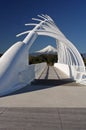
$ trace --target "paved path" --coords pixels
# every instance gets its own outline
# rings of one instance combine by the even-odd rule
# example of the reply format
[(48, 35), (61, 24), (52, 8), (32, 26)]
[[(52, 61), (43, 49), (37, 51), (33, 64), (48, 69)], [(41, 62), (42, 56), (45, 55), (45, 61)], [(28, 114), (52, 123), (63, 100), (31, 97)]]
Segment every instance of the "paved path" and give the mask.
[(57, 77), (59, 77), (58, 73), (55, 72), (54, 68), (50, 67), (47, 70), (46, 75), (44, 79), (37, 79), (30, 85), (28, 85), (20, 90), (17, 91), (7, 96), (3, 97), (0, 98), (0, 107), (64, 107), (62, 108), (67, 107), (65, 108), (72, 107), (86, 107), (86, 86), (79, 85), (74, 82), (73, 82), (69, 79), (57, 79)]
[(69, 77), (67, 75), (63, 73), (58, 69), (52, 66), (49, 66), (46, 68), (45, 69), (41, 76), (40, 75), (40, 79), (57, 79), (55, 80), (60, 79), (67, 79)]
[[(55, 68), (49, 67), (41, 76), (39, 80), (37, 79), (30, 85), (27, 86), (18, 91), (7, 96), (3, 97), (0, 98), (0, 130), (86, 130), (86, 86), (79, 85), (69, 79), (69, 80), (61, 72), (56, 70)], [(63, 75), (63, 79), (61, 81), (61, 79)]]
[(82, 108), (0, 108), (0, 130), (86, 130), (86, 109)]

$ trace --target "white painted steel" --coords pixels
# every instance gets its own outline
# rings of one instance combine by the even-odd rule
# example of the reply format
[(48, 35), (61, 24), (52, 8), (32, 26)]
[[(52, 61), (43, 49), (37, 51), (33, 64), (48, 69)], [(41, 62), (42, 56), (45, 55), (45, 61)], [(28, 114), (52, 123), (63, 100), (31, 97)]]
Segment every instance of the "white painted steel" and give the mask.
[(23, 42), (28, 43), (29, 43), (29, 39), (33, 33), (33, 36), (35, 32), (36, 33), (39, 35), (44, 35), (49, 36), (55, 38), (58, 42), (55, 44), (60, 44), (60, 48), (59, 48), (60, 50), (58, 54), (58, 58), (60, 54), (60, 58), (57, 60), (61, 63), (66, 64), (79, 66), (83, 66), (83, 72), (85, 69), (84, 63), (80, 54), (74, 45), (65, 37), (55, 24), (53, 20), (48, 16), (46, 15), (41, 15), (43, 16), (37, 15), (42, 19), (37, 19), (33, 18), (33, 20), (36, 20), (41, 22), (37, 24), (33, 30), (24, 32), (24, 33), (19, 34), (22, 35), (26, 33), (30, 33), (25, 38)]
[[(0, 86), (0, 96), (8, 94), (21, 88), (29, 84), (35, 79), (39, 78), (42, 73), (47, 66), (47, 63), (41, 63), (37, 64), (27, 65), (28, 66), (24, 65), (26, 66), (22, 69), (20, 65), (20, 68), (23, 70), (18, 70), (18, 69), (13, 71), (17, 72), (15, 73), (7, 73), (10, 74), (6, 76), (7, 80), (5, 79), (3, 80), (7, 82), (2, 82), (4, 83), (3, 85), (0, 81), (0, 85), (1, 85), (5, 86), (3, 87)], [(10, 81), (9, 79), (10, 77)]]
[[(52, 37), (56, 39), (56, 43), (58, 47), (58, 63), (61, 64), (66, 65), (69, 67), (67, 71), (68, 71), (69, 74), (72, 71), (71, 79), (72, 77), (74, 80), (81, 81), (83, 80), (83, 75), (86, 75), (84, 62), (80, 54), (76, 48), (64, 35), (55, 24), (51, 17), (50, 17), (47, 15), (39, 15), (38, 14), (39, 18), (33, 18), (34, 22), (35, 21), (40, 23), (33, 24), (35, 23), (25, 24), (28, 25), (35, 25), (35, 27), (33, 29), (17, 35), (18, 36), (20, 36), (24, 34), (28, 34), (27, 35), (24, 40), (16, 43), (6, 51), (4, 55), (0, 58), (0, 94), (6, 94), (19, 88), (25, 86), (23, 85), (27, 84), (27, 75), (26, 70), (28, 73), (29, 70), (27, 71), (28, 61), (28, 52), (30, 48), (34, 42), (38, 35), (43, 35)], [(19, 76), (21, 80), (22, 79), (21, 77), (23, 77), (23, 79), (26, 79), (26, 83), (22, 83), (20, 79), (19, 81)], [(22, 76), (21, 75), (21, 73), (25, 75), (24, 77)], [(31, 76), (32, 72), (32, 70), (30, 73)], [(78, 75), (78, 72), (80, 76), (76, 76)], [(84, 78), (84, 82), (85, 80), (86, 78)], [(73, 69), (70, 69), (71, 68)], [(29, 81), (28, 82), (29, 84)]]
[[(41, 22), (37, 24), (35, 27), (31, 32), (33, 31), (39, 35), (43, 35), (52, 37), (56, 39), (56, 43), (58, 47), (58, 63), (62, 64), (66, 64), (69, 68), (67, 72), (68, 72), (68, 76), (70, 72), (70, 68), (72, 68), (71, 72), (72, 71), (73, 71), (71, 77), (72, 78), (75, 80), (80, 81), (79, 77), (78, 80), (75, 76), (76, 74), (74, 73), (78, 73), (75, 68), (75, 66), (78, 67), (79, 73), (83, 71), (84, 73), (85, 71), (85, 66), (82, 58), (80, 54), (76, 48), (64, 35), (55, 24), (51, 17), (50, 17), (47, 15), (39, 15), (37, 16), (41, 19), (37, 19), (33, 18), (33, 20)], [(25, 39), (27, 40), (22, 42), (27, 42), (27, 44), (29, 39), (27, 38), (30, 36), (30, 32)], [(24, 34), (26, 33), (28, 32), (24, 32)], [(82, 69), (82, 70), (80, 69), (81, 67)], [(63, 68), (62, 70), (64, 71)]]

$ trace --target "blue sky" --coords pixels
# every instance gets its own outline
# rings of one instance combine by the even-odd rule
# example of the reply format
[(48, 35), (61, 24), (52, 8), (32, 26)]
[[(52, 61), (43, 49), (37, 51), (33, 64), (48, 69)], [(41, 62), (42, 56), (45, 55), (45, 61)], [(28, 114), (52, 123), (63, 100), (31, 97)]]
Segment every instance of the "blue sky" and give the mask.
[[(74, 43), (74, 44), (81, 53), (82, 53), (86, 52), (86, 0), (20, 0), (0, 0), (0, 52), (4, 52), (12, 45), (16, 42), (19, 41), (23, 40), (23, 39), (25, 36), (17, 38), (16, 39), (16, 34), (17, 34), (26, 30), (28, 30), (28, 28), (23, 25), (26, 23), (30, 23), (32, 22), (31, 18), (33, 17), (37, 17), (37, 14), (47, 14), (52, 17), (56, 24), (69, 40)], [(31, 49), (31, 51), (39, 50), (46, 46), (50, 44), (54, 46), (55, 46), (55, 41), (53, 38), (47, 37), (39, 36), (33, 45)]]

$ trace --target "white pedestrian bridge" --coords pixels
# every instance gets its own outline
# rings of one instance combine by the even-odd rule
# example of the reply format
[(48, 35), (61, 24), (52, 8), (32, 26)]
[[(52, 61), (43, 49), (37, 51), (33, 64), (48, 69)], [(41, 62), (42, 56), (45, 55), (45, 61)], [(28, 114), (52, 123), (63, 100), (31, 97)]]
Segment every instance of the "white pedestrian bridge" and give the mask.
[(57, 70), (55, 72), (58, 70), (59, 70), (70, 79), (81, 84), (82, 84), (86, 85), (86, 72), (84, 63), (82, 58), (80, 54), (76, 48), (64, 35), (59, 29), (54, 22), (50, 16), (46, 15), (38, 15), (38, 18), (32, 18), (33, 22), (34, 20), (35, 22), (27, 24), (24, 25), (29, 26), (33, 26), (33, 29), (31, 30), (26, 31), (17, 35), (17, 37), (22, 35), (26, 35), (25, 39), (16, 43), (6, 51), (2, 57), (0, 59), (0, 95), (4, 95), (10, 93), (23, 87), (30, 83), (35, 79), (39, 78), (47, 67), (47, 64), (45, 63), (36, 64), (32, 65), (28, 65), (28, 53), (30, 49), (30, 48), (38, 36), (42, 35), (51, 37), (55, 39), (56, 41), (58, 57), (58, 59), (57, 63), (54, 64), (55, 70), (57, 67)]

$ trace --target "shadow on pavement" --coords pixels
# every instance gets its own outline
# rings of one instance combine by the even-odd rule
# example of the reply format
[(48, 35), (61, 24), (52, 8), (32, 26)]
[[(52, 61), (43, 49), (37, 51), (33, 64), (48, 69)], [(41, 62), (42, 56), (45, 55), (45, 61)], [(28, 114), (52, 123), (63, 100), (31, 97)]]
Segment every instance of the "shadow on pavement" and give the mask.
[(75, 84), (77, 85), (75, 82), (70, 79), (61, 79), (57, 80), (53, 79), (35, 79), (31, 84), (24, 87), (10, 94), (4, 96), (4, 97), (7, 96), (15, 95), (19, 94), (26, 93), (30, 92), (35, 91), (46, 89), (55, 87), (59, 87), (60, 85), (64, 85), (63, 88), (66, 84), (66, 86), (71, 86)]

